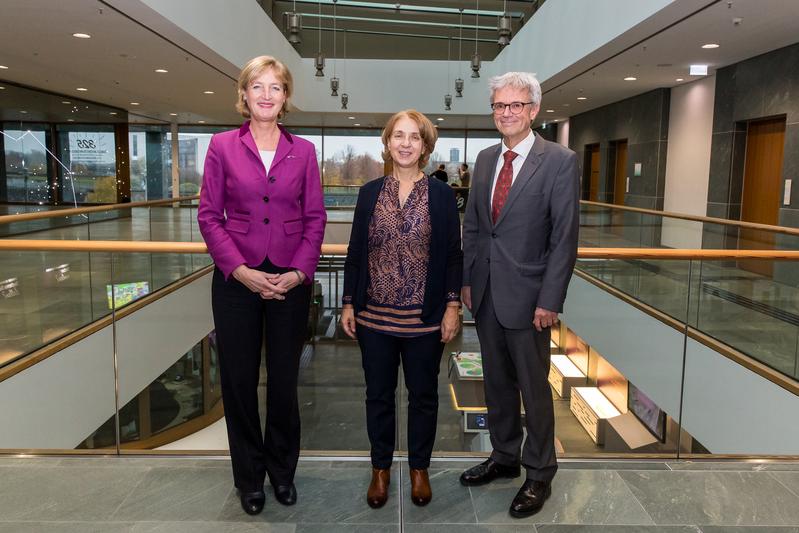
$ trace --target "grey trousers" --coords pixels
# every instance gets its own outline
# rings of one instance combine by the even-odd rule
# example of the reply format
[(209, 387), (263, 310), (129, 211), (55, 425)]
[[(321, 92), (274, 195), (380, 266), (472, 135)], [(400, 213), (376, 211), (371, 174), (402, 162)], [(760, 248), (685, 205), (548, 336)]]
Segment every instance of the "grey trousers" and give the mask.
[[(550, 359), (550, 328), (538, 333), (531, 323), (528, 329), (506, 329), (498, 322), (489, 282), (475, 320), (482, 354), (488, 425), (493, 450), (491, 458), (500, 464), (513, 466), (519, 464), (521, 451), (521, 465), (526, 469), (527, 479), (549, 481), (554, 477), (557, 470), (554, 439), (554, 416), (553, 401), (548, 379)], [(523, 433), (521, 425), (520, 397), (524, 405), (527, 437), (523, 444)]]

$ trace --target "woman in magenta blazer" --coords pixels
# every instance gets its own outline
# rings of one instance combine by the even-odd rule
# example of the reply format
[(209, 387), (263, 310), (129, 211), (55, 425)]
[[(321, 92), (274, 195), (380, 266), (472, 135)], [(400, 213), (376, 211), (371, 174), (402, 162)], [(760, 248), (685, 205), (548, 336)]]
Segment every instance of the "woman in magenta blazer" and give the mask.
[[(248, 120), (239, 129), (213, 135), (207, 154), (198, 215), (199, 226), (216, 267), (212, 285), (212, 305), (218, 344), (223, 399), (234, 478), (243, 509), (250, 514), (260, 513), (265, 501), (264, 484), (267, 474), (277, 500), (284, 505), (295, 504), (297, 496), (293, 481), (300, 449), (300, 423), (297, 394), (299, 361), (305, 335), (314, 273), (319, 259), (326, 218), (314, 144), (289, 133), (276, 122), (288, 111), (293, 79), (284, 64), (268, 55), (252, 59), (239, 74), (237, 110)], [(267, 376), (266, 427), (262, 434), (257, 400), (263, 338), (265, 336)]]

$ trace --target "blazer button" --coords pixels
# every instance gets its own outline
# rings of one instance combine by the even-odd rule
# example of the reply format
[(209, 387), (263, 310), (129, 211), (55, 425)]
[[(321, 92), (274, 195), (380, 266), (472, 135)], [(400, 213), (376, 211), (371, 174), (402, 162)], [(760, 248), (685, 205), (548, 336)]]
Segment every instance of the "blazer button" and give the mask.
[(268, 178), (270, 183), (274, 183), (276, 180), (277, 179), (273, 176)]
[(487, 258), (486, 261), (488, 263), (490, 263), (490, 258)]
[(265, 223), (263, 224), (269, 224), (269, 218), (264, 218), (263, 222)]
[(266, 203), (270, 202), (269, 201), (269, 197), (265, 196), (264, 198), (263, 196), (263, 201)]
[(492, 238), (497, 238), (497, 234), (495, 233), (493, 233), (491, 234)]

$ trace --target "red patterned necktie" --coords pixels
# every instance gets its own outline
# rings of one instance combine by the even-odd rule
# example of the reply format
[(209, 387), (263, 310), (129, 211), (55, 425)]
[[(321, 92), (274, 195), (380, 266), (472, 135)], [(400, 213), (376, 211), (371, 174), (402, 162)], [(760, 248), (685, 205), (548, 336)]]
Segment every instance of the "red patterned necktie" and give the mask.
[(506, 201), (512, 184), (513, 176), (512, 160), (518, 155), (514, 152), (508, 149), (504, 154), (504, 163), (501, 169), (495, 186), (492, 203), (492, 220), (495, 225)]

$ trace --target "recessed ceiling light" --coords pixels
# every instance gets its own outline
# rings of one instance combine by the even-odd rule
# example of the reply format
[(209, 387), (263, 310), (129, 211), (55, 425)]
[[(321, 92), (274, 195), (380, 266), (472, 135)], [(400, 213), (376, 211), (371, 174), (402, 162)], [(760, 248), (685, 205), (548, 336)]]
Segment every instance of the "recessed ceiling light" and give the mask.
[(87, 88), (79, 87), (75, 89), (78, 91), (85, 92), (89, 90)]
[(546, 112), (548, 113), (552, 113), (555, 111), (552, 109), (547, 109)]
[(203, 124), (207, 121), (204, 120), (200, 120), (197, 122)]
[(68, 122), (74, 122), (74, 119), (67, 119)]
[(582, 100), (587, 100), (587, 97), (581, 96), (576, 98), (578, 99), (576, 100), (584, 101)]
[(351, 120), (355, 120), (355, 117), (353, 116), (348, 116), (348, 119)]
[(439, 121), (443, 121), (446, 120), (442, 117), (439, 117), (438, 116), (437, 121), (441, 122)]
[(154, 72), (159, 73), (168, 73), (168, 70), (161, 68), (159, 68), (154, 70), (156, 71)]
[(119, 113), (115, 112), (109, 112), (110, 115), (116, 115)]
[(713, 49), (718, 48), (721, 46), (719, 44), (715, 43), (709, 43), (702, 45), (703, 50), (704, 49)]
[(25, 110), (21, 110), (20, 113), (25, 114), (26, 114), (29, 112)]
[(707, 75), (708, 71), (708, 65), (690, 65), (689, 74), (695, 76)]
[(682, 78), (676, 78), (675, 82), (676, 81), (677, 82), (681, 82), (685, 80)]
[(631, 76), (629, 76), (624, 78), (624, 81), (636, 81), (637, 79), (638, 78)]
[(137, 106), (141, 104), (137, 102), (130, 102), (130, 105)]
[(565, 103), (561, 105), (564, 107), (568, 107), (571, 105), (567, 103)]
[(169, 113), (170, 116), (176, 116), (179, 114), (175, 113)]
[(6, 88), (4, 86), (0, 86), (0, 90), (4, 90)]
[(214, 91), (207, 90), (203, 92), (205, 93), (204, 94), (210, 95), (215, 93), (214, 92)]
[(69, 101), (61, 101), (62, 104), (68, 104), (68, 105), (72, 103)]
[(354, 126), (361, 126), (361, 124), (359, 123), (355, 123)]
[(0, 69), (7, 69), (10, 68), (4, 65), (0, 65)]
[(91, 35), (84, 33), (73, 33), (72, 36), (78, 38), (84, 39), (88, 39), (91, 38)]

